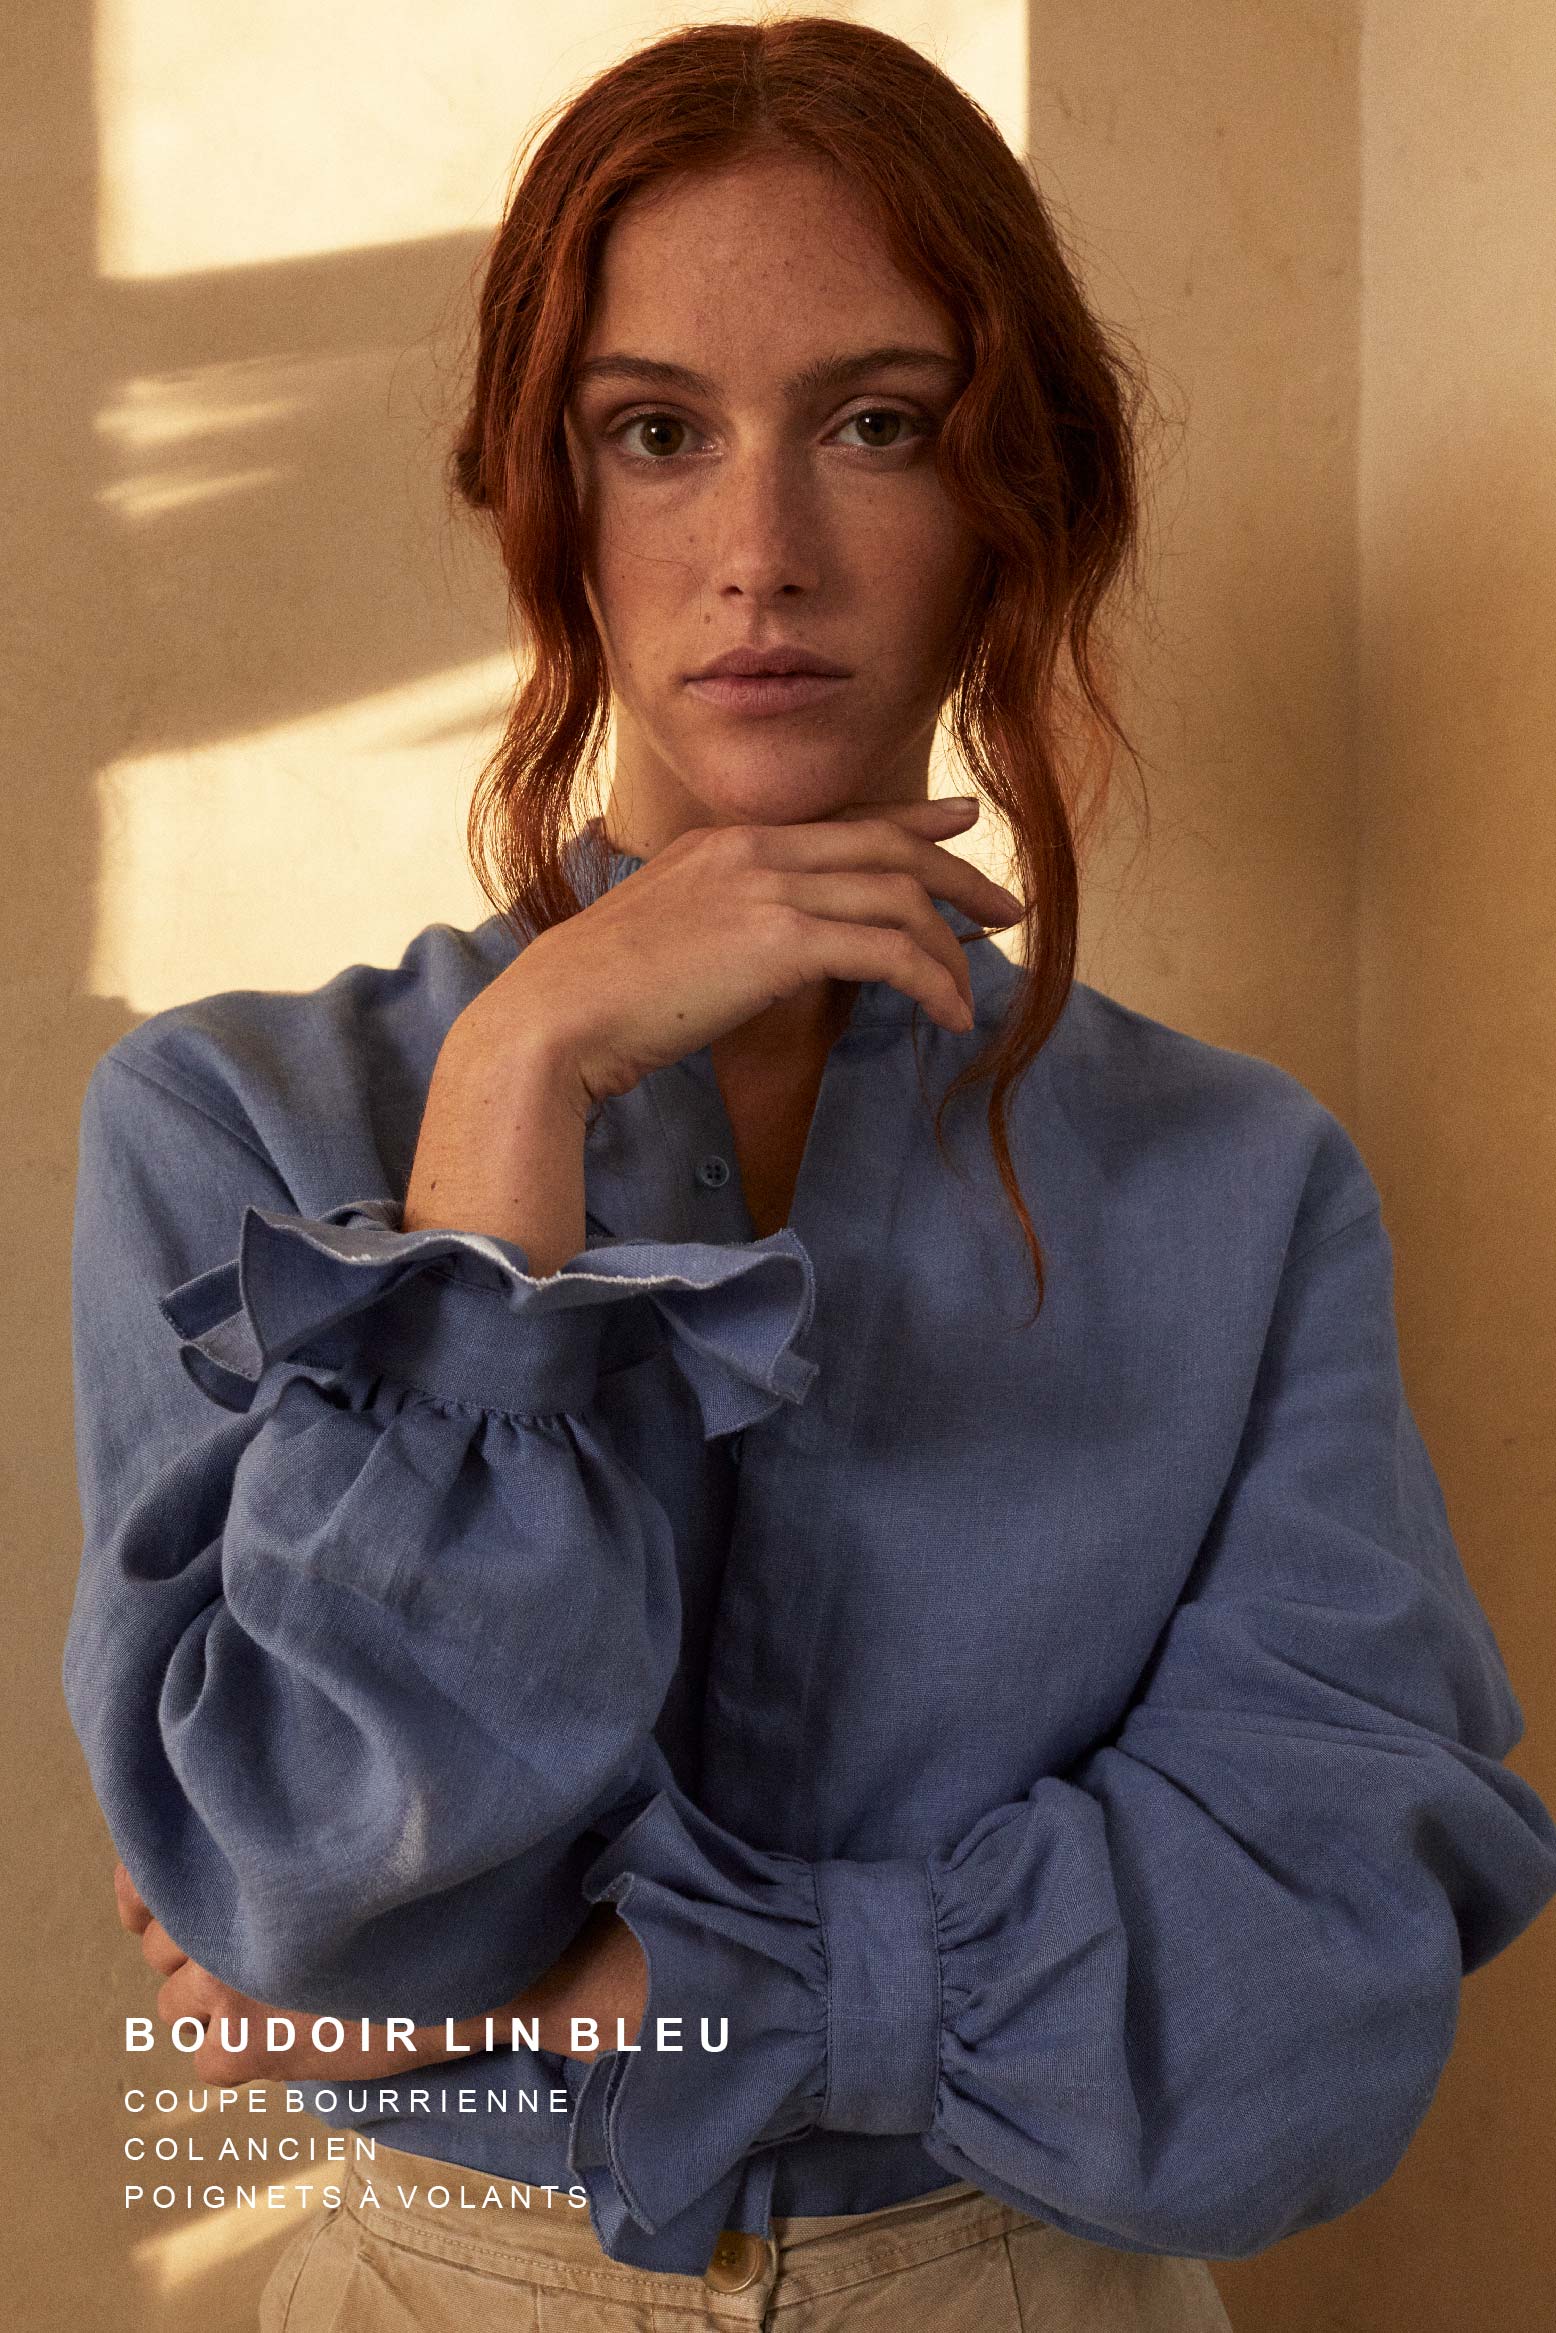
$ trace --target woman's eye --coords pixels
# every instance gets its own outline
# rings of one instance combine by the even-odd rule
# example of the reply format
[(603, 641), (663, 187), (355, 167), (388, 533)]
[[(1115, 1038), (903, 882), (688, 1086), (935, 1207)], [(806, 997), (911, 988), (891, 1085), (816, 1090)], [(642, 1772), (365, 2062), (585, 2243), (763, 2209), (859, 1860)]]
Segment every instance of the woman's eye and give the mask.
[[(669, 462), (681, 451), (690, 426), (669, 413), (651, 412), (631, 415), (610, 433), (632, 459), (648, 464)], [(841, 430), (860, 429), (862, 447), (885, 451), (894, 450), (912, 439), (927, 435), (931, 426), (919, 416), (907, 410), (883, 406), (861, 410), (841, 425)]]
[(664, 443), (665, 434), (685, 430), (687, 426), (675, 417), (665, 414), (641, 414), (629, 418), (617, 434), (624, 439), (636, 437), (639, 432), (654, 432), (653, 442), (639, 440), (639, 450), (647, 454), (652, 461), (674, 453), (678, 447)]
[[(912, 436), (923, 434), (927, 426), (916, 415), (901, 409), (878, 407), (864, 410), (852, 416), (842, 425), (845, 429), (859, 427), (865, 431), (864, 444), (884, 450), (889, 450)], [(876, 434), (883, 426), (890, 432), (884, 437)]]

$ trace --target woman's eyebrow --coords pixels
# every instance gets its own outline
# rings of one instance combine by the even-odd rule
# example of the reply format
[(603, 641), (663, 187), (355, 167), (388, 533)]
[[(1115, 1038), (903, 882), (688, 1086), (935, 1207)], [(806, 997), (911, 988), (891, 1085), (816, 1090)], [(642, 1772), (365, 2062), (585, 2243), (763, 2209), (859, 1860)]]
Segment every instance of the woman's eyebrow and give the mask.
[[(785, 397), (793, 400), (819, 388), (836, 386), (886, 368), (960, 372), (958, 360), (938, 350), (906, 344), (886, 344), (867, 350), (820, 359), (804, 367), (782, 385)], [(640, 379), (705, 395), (715, 394), (715, 383), (688, 366), (625, 351), (615, 351), (591, 359), (578, 366), (574, 377), (577, 387), (599, 379)]]

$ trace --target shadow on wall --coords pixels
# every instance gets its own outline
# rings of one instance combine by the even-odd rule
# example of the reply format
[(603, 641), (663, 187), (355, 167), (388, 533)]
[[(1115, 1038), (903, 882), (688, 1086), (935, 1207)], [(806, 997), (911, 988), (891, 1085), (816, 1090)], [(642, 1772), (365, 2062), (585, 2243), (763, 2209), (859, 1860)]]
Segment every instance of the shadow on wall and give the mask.
[[(115, 282), (98, 279), (91, 11), (79, 5), (36, 14), (15, 43), (11, 122), (26, 124), (1, 162), (11, 222), (4, 309), (20, 354), (5, 401), (12, 619), (5, 699), (7, 1086), (13, 1181), (6, 1213), (6, 1278), (26, 1333), (6, 1339), (8, 1621), (26, 1691), (6, 1697), (11, 1844), (6, 2108), (18, 2165), (8, 2193), (8, 2285), (18, 2324), (202, 2333), (252, 2327), (255, 2295), (300, 2216), (258, 2211), (175, 2244), (188, 2214), (126, 2214), (123, 2093), (139, 2076), (122, 2052), (123, 2016), (150, 2012), (156, 1985), (114, 1919), (109, 1843), (57, 1690), (58, 1665), (81, 1546), (71, 1436), (69, 1250), (79, 1103), (93, 1063), (139, 1016), (118, 999), (88, 995), (102, 851), (98, 774), (126, 756), (241, 735), (465, 664), (507, 643), (496, 571), (454, 604), (440, 473), (452, 340), (483, 239), (454, 237), (185, 277)], [(201, 2183), (234, 2167), (189, 2163), (174, 2174)]]

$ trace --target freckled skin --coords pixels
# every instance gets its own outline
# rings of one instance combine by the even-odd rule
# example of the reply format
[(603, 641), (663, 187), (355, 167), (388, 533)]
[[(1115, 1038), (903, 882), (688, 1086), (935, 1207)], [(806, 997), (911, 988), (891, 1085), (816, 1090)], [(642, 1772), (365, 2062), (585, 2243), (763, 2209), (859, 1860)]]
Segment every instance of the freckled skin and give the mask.
[[(705, 392), (637, 377), (579, 382), (568, 415), (568, 446), (584, 519), (586, 580), (615, 695), (616, 764), (605, 824), (621, 845), (645, 858), (689, 827), (733, 822), (788, 823), (823, 818), (850, 804), (923, 799), (949, 659), (980, 548), (937, 479), (932, 440), (963, 380), (950, 319), (894, 265), (869, 202), (825, 163), (786, 150), (750, 158), (722, 172), (663, 180), (626, 204), (607, 236), (581, 363), (610, 351), (669, 360), (705, 377)], [(711, 1047), (758, 1235), (785, 1222), (827, 1053), (849, 1012), (852, 989), (825, 981), (781, 999)], [(689, 693), (684, 677), (728, 647), (796, 643), (848, 668), (851, 679), (813, 706), (751, 721)], [(936, 369), (890, 364), (789, 397), (784, 385), (806, 365), (883, 346), (926, 348), (952, 361)]]
[[(949, 654), (977, 560), (977, 545), (936, 478), (931, 434), (953, 401), (961, 375), (893, 367), (786, 402), (783, 381), (814, 360), (894, 342), (958, 355), (949, 318), (893, 265), (866, 199), (823, 164), (788, 152), (753, 158), (715, 175), (664, 180), (627, 204), (608, 235), (583, 359), (620, 349), (677, 362), (709, 377), (711, 396), (642, 379), (582, 383), (568, 414), (568, 442), (585, 518), (589, 594), (615, 692), (618, 752), (607, 823), (615, 838), (645, 857), (689, 826), (740, 820), (781, 823), (823, 817), (849, 803), (922, 798)], [(793, 641), (847, 666), (855, 677), (816, 707), (745, 721), (686, 692), (682, 676), (731, 645)], [(612, 439), (612, 425), (630, 413), (636, 424)]]

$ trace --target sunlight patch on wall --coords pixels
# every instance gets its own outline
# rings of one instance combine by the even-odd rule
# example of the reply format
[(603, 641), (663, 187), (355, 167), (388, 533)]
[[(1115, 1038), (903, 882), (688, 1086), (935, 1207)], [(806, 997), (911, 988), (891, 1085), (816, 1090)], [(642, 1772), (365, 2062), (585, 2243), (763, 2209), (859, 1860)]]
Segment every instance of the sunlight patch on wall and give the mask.
[(234, 0), (206, 14), (154, 0), (99, 0), (95, 52), (101, 166), (99, 272), (115, 279), (162, 277), (462, 233), (496, 216), (507, 162), (535, 110), (551, 92), (564, 33), (576, 35), (578, 15), (499, 6), (495, 0), (382, 0), (373, 10), (320, 8), (308, 0)]
[(107, 877), (100, 886), (88, 991), (120, 999), (139, 1014), (231, 987), (308, 988), (355, 961), (394, 965), (417, 930), (435, 919), (468, 929), (491, 912), (465, 861), (464, 820), (475, 772), (496, 742), (515, 676), (510, 658), (498, 656), (261, 732), (119, 760), (101, 771), (96, 784)]
[[(280, 2137), (299, 2146), (296, 2158), (220, 2159), (223, 2142), (243, 2147), (248, 2137), (273, 2139), (275, 2093), (254, 2082), (224, 2090), (215, 2084), (198, 2086), (207, 2104), (198, 2110), (193, 2106), (194, 2086), (177, 2094), (182, 2103), (137, 2127), (148, 2152), (127, 2171), (128, 2182), (145, 2186), (172, 2185), (179, 2196), (175, 2209), (154, 2208), (154, 2231), (130, 2245), (130, 2260), (140, 2290), (168, 2302), (225, 2264), (277, 2244), (278, 2234), (292, 2234), (323, 2210), (323, 2187), (343, 2185), (352, 2160), (361, 2158), (361, 2143), (354, 2134), (338, 2132), (314, 2118), (290, 2118)], [(192, 2185), (198, 2197), (209, 2184), (231, 2192), (239, 2186), (255, 2189), (256, 2204), (199, 2205), (191, 2214), (180, 2190)], [(152, 2143), (163, 2136), (176, 2142), (181, 2153), (172, 2160), (156, 2160)], [(241, 2140), (225, 2118), (229, 2105), (248, 2126)], [(287, 2197), (284, 2207), (272, 2207), (268, 2199), (273, 2186)], [(307, 2141), (319, 2148), (317, 2160), (308, 2159)], [(256, 2117), (250, 2103), (256, 2097), (265, 2102)]]
[[(93, 422), (117, 475), (96, 493), (98, 504), (126, 521), (149, 520), (203, 501), (275, 487), (295, 475), (296, 463), (233, 464), (234, 443), (259, 437), (268, 446), (294, 439), (321, 408), (342, 371), (360, 374), (366, 361), (354, 352), (348, 358), (249, 359), (129, 377), (116, 384)], [(287, 381), (286, 393), (276, 394), (278, 381)]]
[[(578, 0), (565, 11), (519, 8), (494, 0), (381, 0), (371, 11), (319, 8), (314, 0), (233, 0), (205, 14), (158, 0), (98, 0), (94, 36), (95, 96), (99, 127), (99, 273), (113, 280), (157, 278), (465, 233), (496, 221), (510, 162), (537, 115), (622, 53), (681, 23), (756, 14), (752, 7)], [(835, 9), (919, 45), (982, 104), (1018, 150), (1026, 132), (1026, 12), (1019, 0), (878, 0), (878, 4)]]
[[(253, 2206), (202, 2207), (193, 2217), (184, 2209), (164, 2215), (171, 2224), (131, 2246), (131, 2263), (141, 2289), (167, 2301), (216, 2271), (222, 2265), (277, 2242), (278, 2230), (292, 2236), (324, 2210), (322, 2200), (270, 2209), (265, 2200), (273, 2179), (262, 2166), (244, 2166), (241, 2184), (255, 2187), (259, 2201)], [(315, 2181), (316, 2193), (326, 2184), (342, 2185), (344, 2165), (326, 2164)], [(182, 2177), (188, 2166), (179, 2165), (178, 2187), (193, 2183), (198, 2195), (203, 2182)], [(228, 2179), (205, 2184), (238, 2185), (227, 2165)], [(307, 2177), (314, 2178), (314, 2166), (302, 2166)]]
[(1024, 0), (953, 0), (938, 6), (901, 0), (899, 5), (884, 4), (834, 11), (877, 26), (917, 46), (989, 114), (1015, 152), (1024, 153), (1028, 129), (1028, 8)]

